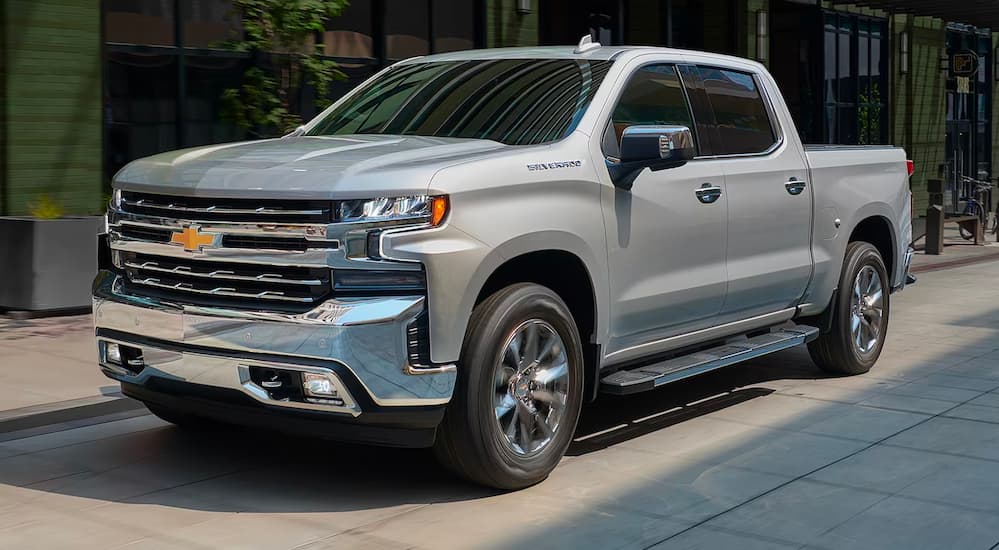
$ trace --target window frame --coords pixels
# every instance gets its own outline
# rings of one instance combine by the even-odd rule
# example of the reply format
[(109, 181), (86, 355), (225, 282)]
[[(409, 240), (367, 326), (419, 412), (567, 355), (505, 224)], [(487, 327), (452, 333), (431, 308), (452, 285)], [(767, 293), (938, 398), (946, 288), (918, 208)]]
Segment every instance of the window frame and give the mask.
[[(667, 61), (663, 60), (645, 62), (631, 70), (625, 77), (624, 84), (617, 89), (610, 102), (610, 107), (606, 115), (606, 120), (597, 127), (601, 129), (599, 137), (601, 152), (605, 159), (616, 158), (605, 150), (605, 136), (613, 122), (615, 112), (626, 89), (633, 79), (639, 72), (647, 67), (665, 65), (671, 66), (676, 76), (693, 126), (689, 128), (694, 136), (698, 154), (710, 147), (704, 144), (697, 128), (698, 124), (692, 99), (688, 91), (688, 87), (683, 77), (682, 66), (687, 65), (682, 61)], [(620, 152), (620, 143), (618, 143), (618, 155)]]
[[(704, 91), (705, 109), (705, 114), (711, 115), (709, 123), (712, 147), (711, 154), (695, 158), (715, 159), (761, 157), (770, 156), (784, 145), (785, 141), (784, 129), (780, 121), (773, 103), (773, 98), (762, 81), (758, 72), (718, 64), (702, 63), (695, 63), (692, 67)], [(758, 91), (766, 112), (769, 124), (774, 137), (774, 142), (766, 149), (760, 152), (744, 153), (714, 153), (722, 142), (712, 104), (700, 71), (702, 67), (738, 73), (751, 77)]]

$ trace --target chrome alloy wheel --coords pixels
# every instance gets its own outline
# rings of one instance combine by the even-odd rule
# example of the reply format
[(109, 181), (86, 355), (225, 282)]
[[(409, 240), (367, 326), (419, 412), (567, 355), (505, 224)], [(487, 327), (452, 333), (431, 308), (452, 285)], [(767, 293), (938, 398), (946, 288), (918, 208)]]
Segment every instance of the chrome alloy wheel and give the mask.
[(879, 272), (872, 265), (866, 265), (858, 273), (854, 282), (851, 300), (851, 333), (854, 344), (858, 352), (862, 355), (867, 355), (875, 349), (881, 336), (883, 321), (884, 289)]
[(495, 373), (495, 388), (493, 402), (496, 420), (501, 430), (502, 438), (509, 449), (520, 456), (529, 456), (540, 452), (552, 439), (559, 426), (568, 399), (569, 377), (569, 366), (565, 347), (562, 339), (552, 325), (539, 319), (531, 319), (519, 325), (506, 340)]

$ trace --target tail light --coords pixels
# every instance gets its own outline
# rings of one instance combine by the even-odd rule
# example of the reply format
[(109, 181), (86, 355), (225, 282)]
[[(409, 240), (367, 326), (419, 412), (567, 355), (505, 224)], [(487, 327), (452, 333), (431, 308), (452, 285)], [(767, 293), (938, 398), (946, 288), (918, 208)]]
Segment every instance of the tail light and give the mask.
[(906, 163), (908, 176), (910, 176), (911, 177), (914, 173), (914, 164), (913, 160), (907, 158)]

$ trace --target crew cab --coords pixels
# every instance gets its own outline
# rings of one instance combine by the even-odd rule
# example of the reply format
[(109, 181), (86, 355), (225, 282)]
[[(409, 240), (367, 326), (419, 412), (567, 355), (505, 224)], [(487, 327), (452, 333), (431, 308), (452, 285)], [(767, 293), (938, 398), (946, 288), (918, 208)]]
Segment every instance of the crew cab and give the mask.
[(859, 375), (874, 366), (886, 338), (891, 293), (905, 286), (911, 257), (910, 197), (905, 153), (894, 147), (803, 146), (776, 84), (763, 65), (735, 57), (654, 47), (603, 47), (584, 39), (579, 46), (462, 51), (405, 60), (381, 71), (289, 136), (176, 151), (134, 161), (116, 175), (93, 304), (101, 369), (158, 416), (184, 427), (219, 421), (384, 445), (433, 448), (443, 463), (468, 480), (509, 490), (543, 481), (568, 449), (582, 407), (603, 393), (631, 394), (804, 343), (825, 371)]

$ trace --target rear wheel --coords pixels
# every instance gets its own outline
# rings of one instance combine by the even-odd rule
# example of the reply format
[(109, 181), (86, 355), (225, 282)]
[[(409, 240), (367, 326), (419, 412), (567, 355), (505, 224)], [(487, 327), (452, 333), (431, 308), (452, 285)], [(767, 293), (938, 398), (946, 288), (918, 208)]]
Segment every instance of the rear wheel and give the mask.
[(877, 249), (871, 244), (864, 242), (853, 242), (848, 245), (837, 297), (834, 306), (831, 330), (809, 344), (808, 348), (813, 361), (821, 368), (829, 373), (850, 375), (866, 373), (877, 361), (884, 343), (889, 319), (890, 284), (884, 263)]
[(441, 462), (459, 475), (477, 483), (501, 489), (519, 489), (543, 481), (555, 467), (571, 441), (581, 408), (583, 388), (583, 359), (578, 330), (566, 304), (550, 289), (535, 284), (521, 283), (501, 289), (477, 306), (470, 321), (461, 356), (456, 391), (438, 431), (435, 452)]

